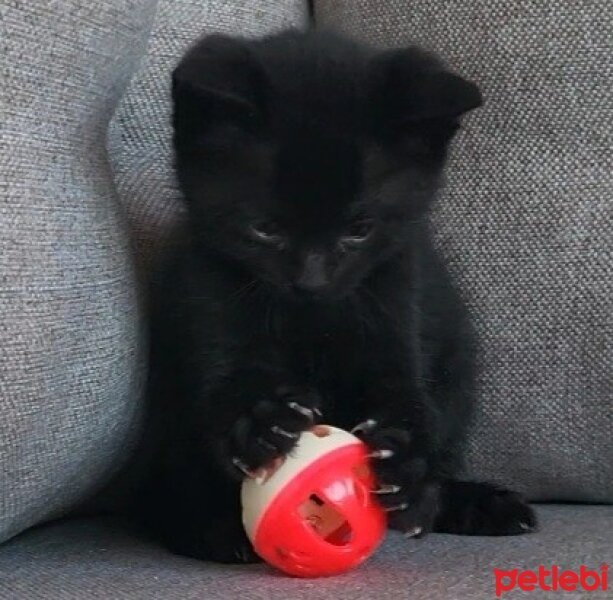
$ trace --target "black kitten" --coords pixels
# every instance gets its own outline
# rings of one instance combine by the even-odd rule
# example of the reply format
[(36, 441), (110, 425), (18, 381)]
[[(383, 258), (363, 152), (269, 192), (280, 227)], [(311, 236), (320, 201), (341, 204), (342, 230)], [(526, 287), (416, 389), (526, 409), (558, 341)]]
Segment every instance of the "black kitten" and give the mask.
[(191, 49), (173, 74), (176, 167), (189, 212), (188, 228), (160, 282), (154, 327), (152, 381), (164, 437), (147, 500), (150, 517), (169, 546), (179, 553), (223, 561), (248, 561), (254, 556), (240, 523), (239, 483), (243, 475), (292, 450), (298, 434), (318, 419), (359, 432), (377, 453), (374, 462), (380, 484), (377, 497), (389, 511), (391, 525), (413, 536), (433, 531), (489, 535), (522, 533), (536, 526), (533, 512), (515, 493), (489, 485), (455, 481), (472, 406), (473, 366), (471, 331), (462, 305), (433, 249), (424, 217), (435, 195), (448, 148), (462, 114), (482, 104), (478, 87), (447, 70), (437, 59), (415, 48), (377, 52), (332, 34), (289, 32), (254, 42), (212, 35)]

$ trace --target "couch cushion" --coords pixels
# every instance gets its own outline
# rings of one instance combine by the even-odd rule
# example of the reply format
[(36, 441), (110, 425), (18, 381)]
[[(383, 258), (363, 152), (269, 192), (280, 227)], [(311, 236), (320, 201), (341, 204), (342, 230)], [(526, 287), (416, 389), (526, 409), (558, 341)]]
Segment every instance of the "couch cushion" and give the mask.
[[(595, 570), (603, 563), (613, 564), (613, 507), (545, 506), (538, 509), (542, 525), (540, 533), (504, 538), (463, 537), (433, 534), (421, 540), (409, 540), (392, 533), (382, 548), (362, 567), (345, 575), (321, 580), (301, 580), (281, 576), (264, 566), (221, 566), (176, 556), (136, 536), (118, 522), (105, 519), (65, 522), (29, 532), (0, 548), (0, 598), (9, 600), (71, 600), (94, 599), (167, 600), (240, 598), (246, 600), (280, 600), (302, 598), (310, 600), (370, 600), (374, 598), (396, 600), (468, 600), (491, 599), (495, 597), (494, 569), (538, 569), (539, 564), (577, 570), (582, 565)], [(505, 594), (503, 598), (563, 598), (568, 600), (605, 598), (604, 592), (547, 594), (538, 590), (530, 594), (519, 590)]]
[(253, 37), (260, 36), (288, 27), (305, 27), (308, 16), (307, 0), (239, 0), (231, 2), (224, 0), (160, 0), (147, 55), (124, 97), (111, 125), (109, 142), (111, 159), (120, 196), (128, 215), (136, 244), (139, 261), (145, 272), (182, 209), (172, 170), (171, 129), (170, 121), (171, 107), (170, 95), (172, 70), (187, 47), (204, 34), (219, 32)]
[(125, 222), (121, 219), (104, 144), (110, 116), (143, 48), (155, 4), (149, 0), (65, 0), (61, 2), (2, 2), (2, 103), (0, 155), (0, 455), (0, 541), (39, 521), (62, 513), (107, 478), (112, 465), (118, 463), (133, 425), (141, 379), (139, 326), (134, 273)]
[(438, 240), (473, 311), (483, 344), (479, 412), (469, 454), (471, 473), (518, 487), (534, 499), (613, 501), (613, 234), (613, 168), (612, 133), (613, 27), (609, 0), (590, 0), (558, 4), (539, 1), (477, 0), (469, 1), (407, 0), (314, 0), (317, 25), (335, 27), (382, 45), (400, 45), (414, 42), (441, 52), (455, 68), (476, 80), (484, 88), (485, 107), (471, 115), (454, 148), (447, 186), (434, 219)]

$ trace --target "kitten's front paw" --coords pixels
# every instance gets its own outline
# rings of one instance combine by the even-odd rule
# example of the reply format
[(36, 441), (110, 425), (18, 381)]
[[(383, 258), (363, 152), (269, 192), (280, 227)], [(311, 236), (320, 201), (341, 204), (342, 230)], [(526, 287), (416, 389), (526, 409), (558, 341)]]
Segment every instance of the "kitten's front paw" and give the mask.
[(403, 429), (379, 427), (375, 420), (369, 420), (359, 425), (354, 430), (371, 449), (371, 459), (378, 483), (378, 489), (373, 491), (379, 503), (388, 513), (389, 527), (402, 531), (407, 537), (421, 537), (432, 530), (440, 507), (440, 483), (428, 477), (426, 460), (416, 452), (411, 433)]
[(231, 461), (236, 470), (250, 477), (260, 468), (270, 465), (274, 460), (285, 456), (294, 448), (301, 433), (314, 425), (321, 417), (320, 407), (321, 403), (319, 395), (312, 390), (286, 386), (282, 386), (276, 392), (274, 398), (260, 401), (251, 408), (250, 412), (240, 417), (235, 423), (230, 433), (230, 441)]

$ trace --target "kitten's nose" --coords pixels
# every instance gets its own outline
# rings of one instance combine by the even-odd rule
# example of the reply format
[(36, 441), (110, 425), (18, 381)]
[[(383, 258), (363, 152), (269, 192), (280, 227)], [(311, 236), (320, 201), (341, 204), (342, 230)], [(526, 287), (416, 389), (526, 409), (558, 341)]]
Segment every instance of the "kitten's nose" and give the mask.
[(314, 294), (321, 291), (328, 286), (329, 282), (326, 272), (326, 260), (324, 254), (317, 252), (309, 252), (306, 256), (303, 263), (302, 269), (294, 284), (295, 288), (299, 291)]

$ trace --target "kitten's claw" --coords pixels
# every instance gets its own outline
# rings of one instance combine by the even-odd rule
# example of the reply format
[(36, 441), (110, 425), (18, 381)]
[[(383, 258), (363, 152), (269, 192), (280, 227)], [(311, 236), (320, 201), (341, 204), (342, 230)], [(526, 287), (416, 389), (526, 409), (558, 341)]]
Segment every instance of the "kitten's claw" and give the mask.
[(390, 512), (403, 511), (408, 509), (409, 505), (408, 503), (404, 502), (397, 505), (389, 507), (385, 507), (384, 509), (386, 512)]
[(383, 495), (386, 494), (392, 494), (397, 493), (401, 490), (401, 486), (393, 484), (382, 484), (378, 489), (372, 490), (372, 492), (370, 493)]
[(394, 456), (394, 452), (389, 449), (381, 449), (373, 451), (367, 455), (368, 458), (379, 459), (388, 459)]
[(293, 433), (286, 430), (276, 425), (275, 425), (271, 427), (271, 432), (278, 435), (285, 437), (289, 439), (298, 439), (298, 438), (300, 434), (298, 433)]
[(263, 438), (258, 436), (257, 440), (258, 444), (259, 444), (263, 447), (272, 452), (277, 453), (278, 449), (274, 445)]
[(312, 422), (314, 422), (314, 415), (321, 416), (321, 412), (316, 408), (311, 409), (301, 405), (294, 401), (288, 402), (288, 407), (306, 417)]
[(369, 433), (371, 431), (378, 425), (377, 421), (373, 419), (367, 419), (354, 427), (351, 431), (352, 434), (357, 435)]
[(423, 529), (421, 526), (415, 526), (404, 532), (404, 534), (403, 534), (405, 538), (411, 538), (419, 536), (422, 533)]
[(242, 460), (237, 457), (233, 457), (232, 460), (233, 465), (238, 469), (246, 476), (250, 478), (254, 477), (252, 472), (246, 464)]

